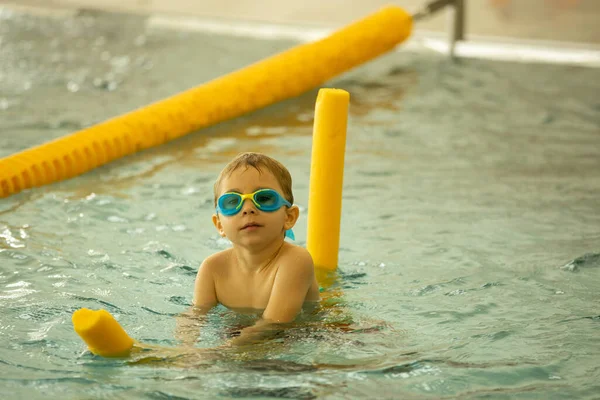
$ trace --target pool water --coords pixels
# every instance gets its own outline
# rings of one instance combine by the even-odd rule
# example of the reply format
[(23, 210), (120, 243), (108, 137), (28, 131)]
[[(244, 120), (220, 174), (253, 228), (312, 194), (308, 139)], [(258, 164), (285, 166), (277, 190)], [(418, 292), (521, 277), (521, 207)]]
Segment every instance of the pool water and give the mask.
[[(127, 360), (108, 360), (92, 356), (72, 329), (71, 313), (81, 307), (108, 309), (133, 337), (144, 343), (175, 347), (175, 317), (189, 308), (196, 269), (205, 257), (230, 245), (212, 227), (212, 184), (222, 166), (240, 151), (262, 151), (285, 163), (294, 178), (293, 190), (302, 215), (295, 229), (298, 245), (305, 245), (313, 110), (316, 91), (101, 167), (82, 176), (0, 200), (0, 387), (5, 398), (147, 398), (151, 399), (242, 398), (597, 398), (600, 388), (600, 72), (594, 68), (465, 60), (453, 63), (438, 55), (400, 49), (328, 83), (351, 93), (343, 199), (339, 272), (327, 278), (321, 306), (271, 341), (243, 351), (206, 355), (138, 354)], [(0, 7), (0, 156), (5, 156), (169, 96), (293, 45), (291, 41), (267, 41), (160, 29), (139, 16), (82, 12), (71, 16), (31, 15)], [(218, 307), (208, 316), (197, 347), (219, 346), (238, 327), (255, 319)]]

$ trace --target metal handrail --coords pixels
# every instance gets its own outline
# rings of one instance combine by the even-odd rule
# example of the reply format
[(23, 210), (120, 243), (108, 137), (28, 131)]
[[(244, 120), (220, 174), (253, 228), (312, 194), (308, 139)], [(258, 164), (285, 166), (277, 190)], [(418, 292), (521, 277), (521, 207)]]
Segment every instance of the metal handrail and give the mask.
[(449, 54), (452, 59), (455, 57), (455, 50), (456, 42), (466, 39), (464, 31), (465, 27), (465, 0), (433, 0), (423, 5), (420, 10), (413, 14), (413, 20), (417, 21), (425, 19), (435, 14), (439, 11), (447, 7), (450, 14), (451, 24), (449, 32)]

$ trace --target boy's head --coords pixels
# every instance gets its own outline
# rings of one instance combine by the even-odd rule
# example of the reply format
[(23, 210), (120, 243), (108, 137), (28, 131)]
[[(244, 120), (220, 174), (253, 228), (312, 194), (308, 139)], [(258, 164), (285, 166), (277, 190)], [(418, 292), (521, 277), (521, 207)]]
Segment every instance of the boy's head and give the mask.
[(294, 200), (292, 189), (292, 178), (286, 167), (276, 160), (264, 154), (251, 152), (246, 152), (238, 155), (226, 165), (219, 175), (214, 185), (214, 204), (216, 208), (218, 197), (219, 197), (223, 180), (231, 175), (235, 171), (241, 168), (245, 169), (252, 168), (256, 169), (259, 173), (266, 171), (270, 172), (277, 180), (281, 187), (284, 198), (293, 204)]
[[(298, 218), (299, 212), (298, 207), (293, 205), (292, 180), (290, 173), (282, 164), (272, 158), (260, 153), (242, 153), (228, 163), (218, 176), (214, 186), (214, 197), (216, 212), (213, 216), (213, 222), (221, 236), (229, 238), (234, 244), (254, 247), (267, 245), (280, 238), (293, 227)], [(253, 200), (246, 200), (241, 196), (253, 195)], [(228, 208), (228, 204), (233, 204), (234, 209)], [(238, 193), (239, 197), (233, 194), (228, 192)]]

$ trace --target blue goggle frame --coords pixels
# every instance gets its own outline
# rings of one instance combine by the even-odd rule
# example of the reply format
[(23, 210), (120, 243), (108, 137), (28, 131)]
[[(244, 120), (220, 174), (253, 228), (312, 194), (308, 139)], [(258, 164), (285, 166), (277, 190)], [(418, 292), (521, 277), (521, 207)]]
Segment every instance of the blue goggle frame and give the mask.
[[(241, 211), (244, 201), (247, 199), (251, 200), (258, 210), (266, 212), (273, 212), (278, 210), (283, 206), (291, 207), (293, 205), (284, 198), (276, 191), (272, 189), (260, 189), (252, 193), (246, 194), (242, 194), (235, 192), (227, 192), (220, 196), (217, 202), (216, 212), (225, 216), (231, 216), (235, 215)], [(295, 236), (292, 230), (290, 229), (285, 232), (285, 236), (295, 240)]]
[(292, 207), (292, 204), (284, 198), (276, 191), (272, 189), (260, 189), (252, 193), (246, 194), (242, 194), (235, 192), (227, 192), (220, 196), (217, 202), (216, 212), (226, 216), (231, 216), (239, 213), (242, 208), (243, 204), (246, 199), (250, 199), (259, 211), (272, 212), (279, 210), (283, 206)]

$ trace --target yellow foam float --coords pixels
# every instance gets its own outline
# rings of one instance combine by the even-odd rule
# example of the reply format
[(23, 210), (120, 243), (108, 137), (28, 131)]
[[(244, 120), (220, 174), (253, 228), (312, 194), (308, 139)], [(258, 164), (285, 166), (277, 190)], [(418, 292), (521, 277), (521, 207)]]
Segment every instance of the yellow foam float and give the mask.
[(74, 312), (72, 316), (72, 321), (75, 331), (87, 345), (89, 350), (94, 354), (106, 357), (123, 357), (128, 356), (135, 343), (135, 342), (107, 310), (91, 310), (86, 308), (82, 308)]
[(400, 7), (388, 6), (349, 25), (318, 41), (300, 45), (236, 71), (160, 101), (71, 134), (4, 158), (0, 159), (0, 199), (27, 189), (70, 178), (122, 157), (172, 140), (207, 126), (236, 117), (282, 100), (297, 96), (356, 66), (387, 52), (406, 39), (412, 31), (412, 16)]
[(346, 91), (339, 89), (321, 89), (316, 100), (311, 160), (307, 228), (307, 249), (312, 256), (315, 267), (331, 270), (337, 269), (341, 220), (342, 193), (348, 111), (350, 94)]

